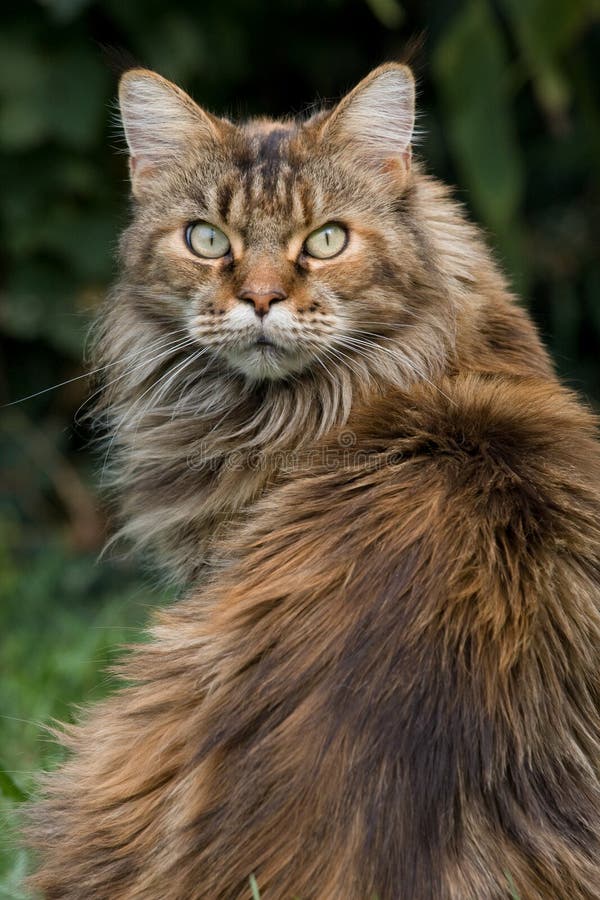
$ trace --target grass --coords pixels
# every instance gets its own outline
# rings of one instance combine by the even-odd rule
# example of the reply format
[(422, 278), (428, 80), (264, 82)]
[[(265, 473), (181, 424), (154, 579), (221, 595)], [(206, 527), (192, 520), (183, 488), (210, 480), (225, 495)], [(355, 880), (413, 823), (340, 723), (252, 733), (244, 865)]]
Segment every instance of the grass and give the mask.
[(509, 872), (505, 872), (510, 891), (511, 900), (520, 900), (520, 897), (517, 891), (513, 878)]
[(109, 692), (112, 682), (105, 669), (114, 661), (120, 646), (140, 638), (151, 608), (164, 599), (136, 572), (121, 565), (98, 563), (94, 556), (72, 553), (60, 538), (43, 538), (25, 548), (21, 536), (0, 526), (0, 900), (23, 900), (26, 896), (22, 884), (28, 863), (26, 852), (18, 847), (14, 831), (18, 806), (33, 792), (38, 772), (57, 764), (63, 753), (42, 728), (53, 720), (72, 721), (74, 704), (90, 703)]

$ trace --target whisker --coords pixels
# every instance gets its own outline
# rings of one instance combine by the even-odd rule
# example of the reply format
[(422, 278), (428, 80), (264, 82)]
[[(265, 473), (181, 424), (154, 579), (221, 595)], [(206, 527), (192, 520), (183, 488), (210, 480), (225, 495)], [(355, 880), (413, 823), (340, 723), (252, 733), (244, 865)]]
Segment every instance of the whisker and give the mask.
[[(194, 339), (190, 337), (183, 339), (179, 338), (175, 341), (162, 347), (159, 353), (149, 359), (145, 359), (133, 366), (128, 368), (120, 375), (106, 383), (101, 385), (88, 397), (83, 402), (74, 414), (74, 421), (78, 422), (81, 411), (97, 396), (105, 391), (110, 387), (133, 373), (150, 365), (172, 354), (189, 345), (194, 343)], [(132, 358), (139, 360), (144, 351), (141, 351)], [(123, 362), (126, 360), (122, 359), (117, 362)]]
[[(179, 373), (185, 369), (189, 364), (198, 360), (207, 352), (207, 348), (203, 348), (195, 353), (188, 359), (184, 361), (173, 369), (170, 376), (157, 393), (153, 393), (148, 401), (148, 405), (151, 406), (167, 393), (170, 386)], [(160, 382), (159, 380), (157, 387)]]
[[(201, 349), (185, 360), (177, 365), (172, 371), (165, 373), (155, 385), (155, 391), (151, 394), (146, 406), (146, 410), (153, 407), (159, 398), (168, 392), (168, 388), (182, 371), (188, 366), (198, 361), (207, 351), (206, 349)], [(140, 420), (143, 416), (138, 416), (137, 423), (133, 432), (134, 439), (139, 429)], [(162, 386), (156, 394), (156, 390), (167, 375), (169, 376)], [(161, 407), (154, 407), (157, 411)], [(132, 422), (136, 421), (134, 416)]]
[[(388, 348), (373, 344), (369, 348), (376, 349), (387, 353), (396, 359), (401, 356), (408, 367), (416, 377), (425, 381), (435, 389), (446, 399), (453, 405), (456, 405), (455, 401), (430, 379), (425, 374), (421, 369), (417, 369), (414, 364), (401, 350), (397, 349), (395, 353)], [(355, 352), (359, 353), (362, 349), (361, 345), (354, 346)], [(352, 344), (348, 343), (345, 345), (352, 350)], [(337, 338), (342, 344), (344, 339)], [(369, 358), (364, 353), (365, 358)], [(347, 339), (351, 341), (356, 339)], [(364, 345), (365, 342), (360, 342)]]
[[(157, 387), (163, 378), (171, 373), (167, 370), (158, 381), (152, 384), (136, 399), (132, 405), (121, 418), (115, 427), (105, 453), (101, 475), (102, 482), (105, 476), (108, 459), (119, 434), (127, 421), (131, 422), (135, 422), (135, 417), (132, 413), (148, 393)], [(190, 338), (165, 352), (160, 354), (158, 358), (163, 358), (179, 351), (195, 343), (193, 338)], [(190, 363), (195, 355), (185, 361)], [(137, 426), (133, 433), (137, 434)], [(205, 351), (199, 351), (200, 354)], [(130, 373), (123, 373), (126, 375)]]
[(345, 353), (338, 347), (329, 346), (325, 352), (331, 357), (339, 359), (341, 365), (346, 365), (352, 370), (358, 379), (363, 379), (366, 377), (366, 373), (356, 368), (355, 361), (349, 355)]
[[(315, 360), (319, 363), (329, 376), (334, 383), (336, 381), (335, 376), (331, 372), (317, 353), (315, 356)], [(325, 352), (325, 348), (321, 347), (320, 350), (321, 352)]]
[(29, 400), (65, 386), (79, 380), (88, 378), (118, 364), (124, 361), (124, 359), (112, 361), (94, 369), (83, 373), (74, 377), (55, 384), (41, 390), (1, 405), (0, 408), (7, 408)]
[[(344, 333), (353, 335), (356, 334), (375, 338), (379, 340), (398, 341), (398, 335), (385, 334), (381, 332), (376, 332), (350, 327), (344, 324)], [(398, 329), (403, 328), (411, 329), (416, 328), (421, 328), (421, 325), (405, 324), (399, 324), (395, 326), (390, 325), (390, 328)]]

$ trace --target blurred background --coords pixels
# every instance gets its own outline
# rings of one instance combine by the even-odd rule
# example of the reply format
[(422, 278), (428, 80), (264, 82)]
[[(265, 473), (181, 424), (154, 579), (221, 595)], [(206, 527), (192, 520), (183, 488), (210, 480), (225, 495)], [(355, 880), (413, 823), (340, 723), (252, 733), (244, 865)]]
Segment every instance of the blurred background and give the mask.
[[(123, 558), (97, 559), (108, 529), (98, 461), (88, 447), (89, 435), (81, 419), (89, 389), (84, 378), (86, 337), (93, 315), (114, 273), (116, 239), (129, 214), (126, 162), (114, 122), (116, 77), (103, 48), (117, 48), (183, 86), (212, 111), (237, 116), (301, 112), (316, 100), (334, 100), (382, 60), (404, 58), (410, 45), (419, 83), (421, 153), (434, 173), (457, 186), (458, 195), (485, 229), (511, 280), (535, 318), (565, 380), (595, 404), (600, 400), (600, 256), (598, 252), (600, 175), (599, 0), (291, 0), (276, 5), (264, 0), (26, 0), (3, 2), (0, 13), (0, 342), (0, 405), (0, 443), (0, 802), (8, 820), (31, 788), (36, 771), (54, 761), (58, 752), (36, 723), (72, 717), (71, 704), (99, 697), (111, 684), (104, 672), (118, 645), (137, 637), (150, 607), (167, 597), (156, 581)], [(21, 881), (27, 859), (6, 839), (0, 855), (0, 897), (26, 897)]]

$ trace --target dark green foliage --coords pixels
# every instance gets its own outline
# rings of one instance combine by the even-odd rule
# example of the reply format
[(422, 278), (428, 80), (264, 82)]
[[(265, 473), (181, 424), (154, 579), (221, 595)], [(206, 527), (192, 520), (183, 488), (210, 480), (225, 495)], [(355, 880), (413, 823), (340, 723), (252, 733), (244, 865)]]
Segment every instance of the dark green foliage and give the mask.
[[(127, 177), (123, 142), (115, 122), (116, 73), (101, 48), (115, 46), (181, 84), (212, 111), (238, 116), (302, 112), (316, 99), (335, 99), (377, 63), (404, 56), (409, 41), (422, 34), (422, 46), (412, 54), (419, 80), (421, 142), (419, 150), (435, 173), (458, 186), (459, 195), (488, 231), (500, 257), (544, 333), (563, 376), (592, 399), (600, 399), (600, 257), (597, 250), (600, 169), (599, 8), (597, 0), (322, 0), (292, 0), (275, 6), (265, 0), (172, 0), (26, 0), (2, 4), (0, 36), (0, 223), (2, 252), (0, 310), (0, 404), (14, 400), (83, 374), (84, 335), (113, 273), (116, 240), (127, 215)], [(36, 723), (71, 716), (70, 704), (99, 696), (110, 683), (101, 672), (113, 648), (136, 633), (153, 595), (134, 572), (94, 562), (106, 532), (86, 426), (73, 421), (88, 392), (81, 379), (0, 412), (0, 538), (0, 793), (5, 809), (17, 804), (32, 786), (32, 772), (56, 759), (56, 751)], [(12, 850), (0, 861), (0, 896), (18, 897), (24, 858)]]

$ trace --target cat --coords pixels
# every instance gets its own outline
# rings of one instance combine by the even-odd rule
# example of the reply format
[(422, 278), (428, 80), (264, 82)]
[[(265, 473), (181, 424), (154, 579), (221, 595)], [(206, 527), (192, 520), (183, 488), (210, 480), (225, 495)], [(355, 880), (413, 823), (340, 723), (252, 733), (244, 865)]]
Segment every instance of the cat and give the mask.
[(600, 899), (600, 458), (593, 415), (558, 381), (533, 325), (511, 294), (482, 237), (444, 187), (412, 155), (415, 91), (411, 69), (390, 62), (374, 70), (335, 106), (308, 118), (235, 124), (202, 110), (181, 90), (150, 70), (130, 69), (120, 82), (120, 105), (130, 156), (134, 216), (121, 242), (121, 276), (102, 316), (94, 364), (104, 371), (98, 408), (110, 435), (108, 449), (125, 534), (182, 585), (185, 598), (157, 615), (149, 642), (133, 650), (121, 667), (127, 684), (64, 731), (70, 757), (45, 783), (44, 796), (30, 812), (29, 839), (40, 855), (32, 883), (44, 898), (100, 900), (182, 900), (250, 897), (251, 875), (266, 900), (493, 900), (517, 895), (524, 900)]

